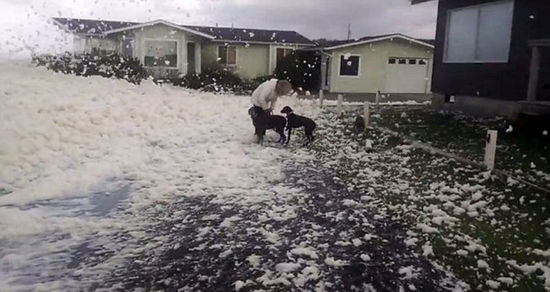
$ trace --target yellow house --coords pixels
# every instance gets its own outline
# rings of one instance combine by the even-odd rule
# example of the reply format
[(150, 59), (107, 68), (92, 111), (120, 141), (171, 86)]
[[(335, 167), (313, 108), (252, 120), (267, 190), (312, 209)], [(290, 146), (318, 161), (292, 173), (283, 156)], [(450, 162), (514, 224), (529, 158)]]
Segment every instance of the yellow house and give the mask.
[(374, 93), (378, 91), (386, 93), (421, 93), (425, 94), (430, 92), (434, 45), (425, 40), (421, 40), (400, 34), (392, 34), (383, 36), (367, 37), (351, 41), (340, 41), (330, 44), (324, 48), (322, 67), (322, 88), (334, 93)]
[(296, 49), (314, 46), (314, 43), (302, 35), (294, 31), (241, 28), (194, 26), (176, 24), (165, 20), (159, 20), (143, 23), (64, 18), (53, 18), (54, 23), (73, 36), (73, 51), (79, 53), (105, 54), (115, 52), (127, 57), (137, 58), (153, 76), (167, 76), (180, 74), (199, 73), (205, 68), (214, 64), (224, 66), (244, 79), (248, 79), (272, 74), (278, 62), (285, 56)]

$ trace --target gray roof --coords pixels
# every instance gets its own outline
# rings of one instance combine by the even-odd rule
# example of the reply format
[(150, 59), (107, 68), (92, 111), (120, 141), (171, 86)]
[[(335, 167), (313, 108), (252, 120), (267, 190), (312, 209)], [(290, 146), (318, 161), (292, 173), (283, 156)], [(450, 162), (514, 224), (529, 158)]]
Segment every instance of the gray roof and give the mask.
[[(183, 28), (190, 29), (204, 34), (211, 35), (216, 40), (232, 42), (258, 42), (287, 44), (303, 44), (314, 45), (313, 42), (304, 36), (294, 31), (241, 28), (219, 27), (196, 26), (188, 25), (179, 25)], [(69, 32), (77, 34), (100, 35), (111, 30), (120, 29), (141, 24), (136, 22), (109, 21), (101, 20), (82, 19), (72, 18), (56, 18), (53, 20), (64, 29)]]
[(55, 21), (65, 29), (66, 31), (77, 34), (100, 35), (104, 32), (110, 30), (122, 28), (138, 24), (140, 23), (132, 22), (113, 21), (99, 20), (82, 19), (72, 18), (62, 18), (54, 17), (53, 20)]
[(323, 39), (315, 40), (315, 42), (319, 48), (320, 47), (324, 48), (327, 47), (340, 46), (341, 45), (353, 43), (371, 39), (374, 39), (392, 35), (394, 34), (386, 34), (384, 35), (368, 36), (346, 40), (331, 40)]
[(433, 0), (411, 0), (411, 4), (414, 5), (420, 3), (431, 1)]
[(254, 42), (285, 43), (314, 44), (313, 42), (304, 36), (294, 31), (280, 30), (255, 29), (245, 28), (216, 27), (194, 26), (184, 25), (185, 27), (207, 34), (214, 36), (216, 40), (223, 40), (235, 42)]
[(316, 47), (320, 49), (333, 47), (362, 42), (365, 41), (383, 38), (393, 36), (401, 36), (405, 37), (432, 45), (436, 42), (432, 39), (424, 39), (414, 38), (398, 33), (388, 34), (370, 36), (366, 36), (359, 38), (352, 39), (346, 40), (332, 40), (322, 39), (314, 40)]

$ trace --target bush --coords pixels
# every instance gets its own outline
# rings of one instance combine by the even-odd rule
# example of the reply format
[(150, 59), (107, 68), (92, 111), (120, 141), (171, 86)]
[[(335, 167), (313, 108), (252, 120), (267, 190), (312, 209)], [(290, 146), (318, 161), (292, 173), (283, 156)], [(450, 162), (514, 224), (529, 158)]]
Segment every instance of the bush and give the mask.
[(147, 73), (137, 58), (129, 58), (120, 56), (117, 54), (111, 54), (103, 56), (99, 56), (88, 54), (80, 54), (74, 55), (69, 53), (58, 55), (34, 55), (31, 60), (38, 66), (44, 66), (50, 70), (67, 74), (73, 74), (79, 76), (92, 76), (96, 75), (110, 78), (114, 77), (119, 79), (123, 79), (135, 84), (140, 84), (142, 80), (147, 78)]
[(305, 91), (318, 91), (321, 83), (321, 69), (320, 71), (321, 61), (320, 56), (316, 56), (314, 52), (295, 51), (293, 53), (281, 59), (274, 72), (275, 78), (288, 80), (295, 88), (300, 88)]
[(268, 75), (266, 76), (260, 76), (249, 80), (245, 80), (244, 82), (244, 86), (247, 90), (252, 91), (256, 89), (259, 85), (268, 80), (275, 77), (272, 75)]
[(200, 74), (189, 74), (172, 79), (171, 82), (175, 85), (193, 89), (199, 89), (206, 92), (229, 92), (237, 94), (248, 94), (250, 90), (247, 85), (247, 82), (243, 81), (239, 76), (217, 63), (213, 63), (202, 71)]

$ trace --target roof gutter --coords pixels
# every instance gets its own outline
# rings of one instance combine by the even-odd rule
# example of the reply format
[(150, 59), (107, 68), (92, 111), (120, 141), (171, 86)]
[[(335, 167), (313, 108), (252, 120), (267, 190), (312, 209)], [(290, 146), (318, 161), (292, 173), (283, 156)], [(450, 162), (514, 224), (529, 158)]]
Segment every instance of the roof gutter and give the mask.
[(391, 35), (383, 37), (367, 40), (359, 41), (342, 45), (341, 45), (330, 47), (325, 48), (325, 50), (331, 50), (354, 46), (376, 42), (395, 38), (399, 38), (428, 47), (433, 49), (434, 47), (435, 46), (425, 42), (423, 42), (415, 39), (404, 35), (398, 34), (393, 34), (395, 35)]
[(254, 41), (236, 40), (230, 40), (215, 39), (211, 40), (214, 42), (225, 43), (230, 43), (234, 44), (237, 43), (241, 44), (239, 43), (247, 44), (245, 43), (254, 44), (274, 45), (289, 46), (307, 46), (311, 47), (315, 46), (314, 44), (298, 43), (291, 43), (271, 42)]

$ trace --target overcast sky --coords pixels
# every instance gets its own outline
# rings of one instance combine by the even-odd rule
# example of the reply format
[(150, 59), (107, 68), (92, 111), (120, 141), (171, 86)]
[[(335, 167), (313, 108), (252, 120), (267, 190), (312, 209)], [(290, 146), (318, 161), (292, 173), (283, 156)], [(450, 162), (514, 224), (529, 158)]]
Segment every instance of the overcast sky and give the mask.
[(111, 20), (146, 21), (162, 18), (180, 24), (213, 25), (258, 28), (266, 28), (295, 30), (312, 39), (323, 37), (331, 39), (345, 39), (347, 35), (347, 25), (351, 23), (352, 37), (357, 38), (364, 36), (397, 32), (420, 38), (434, 38), (437, 1), (411, 6), (408, 0), (276, 0), (272, 1), (258, 0), (0, 0), (0, 52), (35, 49), (42, 50), (51, 50), (59, 47), (65, 37), (45, 22), (48, 18), (54, 16)]

